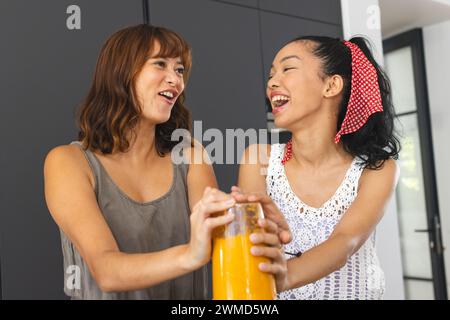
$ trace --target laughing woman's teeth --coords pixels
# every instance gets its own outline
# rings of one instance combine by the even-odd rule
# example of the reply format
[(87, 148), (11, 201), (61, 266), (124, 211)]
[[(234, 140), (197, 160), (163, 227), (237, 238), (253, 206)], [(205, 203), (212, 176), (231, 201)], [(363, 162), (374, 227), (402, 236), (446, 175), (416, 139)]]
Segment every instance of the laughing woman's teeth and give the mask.
[(169, 92), (161, 92), (160, 95), (165, 96), (171, 99), (172, 97), (173, 99), (173, 93)]
[(278, 95), (273, 97), (272, 96), (271, 102), (272, 100), (273, 105), (277, 107), (284, 105), (286, 103), (290, 100), (288, 97), (280, 95)]

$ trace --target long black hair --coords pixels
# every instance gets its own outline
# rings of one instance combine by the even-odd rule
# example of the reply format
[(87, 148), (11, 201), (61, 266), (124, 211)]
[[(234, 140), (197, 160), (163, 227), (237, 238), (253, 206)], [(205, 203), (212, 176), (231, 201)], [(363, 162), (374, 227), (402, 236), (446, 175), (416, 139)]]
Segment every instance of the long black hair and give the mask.
[[(371, 115), (366, 123), (357, 131), (353, 133), (342, 135), (341, 138), (345, 151), (354, 156), (363, 160), (365, 167), (372, 169), (380, 169), (383, 165), (384, 161), (390, 158), (397, 159), (400, 148), (400, 143), (394, 131), (394, 112), (391, 95), (391, 89), (390, 82), (386, 74), (376, 62), (368, 45), (368, 41), (364, 38), (360, 37), (355, 37), (349, 40), (349, 41), (357, 45), (376, 69), (383, 108), (383, 112), (377, 112)], [(300, 41), (310, 41), (314, 44), (312, 53), (322, 61), (322, 76), (340, 75), (344, 82), (342, 99), (340, 103), (336, 129), (336, 133), (340, 128), (346, 114), (351, 91), (351, 86), (352, 62), (350, 49), (339, 39), (321, 36), (301, 36), (289, 42), (290, 43)]]

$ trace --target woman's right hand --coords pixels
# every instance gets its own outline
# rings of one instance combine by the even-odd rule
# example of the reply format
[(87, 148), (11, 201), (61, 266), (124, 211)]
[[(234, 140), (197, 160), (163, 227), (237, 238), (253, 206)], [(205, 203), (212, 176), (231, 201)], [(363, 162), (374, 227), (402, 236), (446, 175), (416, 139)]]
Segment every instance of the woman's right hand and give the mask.
[(212, 232), (214, 228), (230, 223), (234, 218), (234, 214), (229, 213), (215, 217), (210, 216), (214, 213), (221, 212), (231, 207), (235, 204), (235, 200), (232, 196), (214, 188), (206, 187), (202, 197), (194, 206), (190, 217), (191, 231), (190, 241), (187, 247), (186, 254), (187, 261), (192, 267), (195, 270), (207, 263), (211, 259), (212, 241)]
[(255, 192), (243, 192), (240, 188), (236, 186), (232, 186), (231, 190), (231, 194), (237, 202), (259, 202), (262, 206), (265, 218), (272, 221), (277, 225), (279, 238), (282, 244), (286, 244), (293, 240), (292, 234), (290, 230), (289, 226), (283, 214), (273, 200), (266, 194)]

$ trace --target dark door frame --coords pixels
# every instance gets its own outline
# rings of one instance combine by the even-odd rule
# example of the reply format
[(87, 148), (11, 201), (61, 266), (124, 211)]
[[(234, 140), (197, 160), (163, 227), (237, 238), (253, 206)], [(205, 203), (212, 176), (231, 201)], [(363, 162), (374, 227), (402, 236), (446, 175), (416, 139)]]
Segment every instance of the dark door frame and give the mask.
[(429, 240), (433, 279), (428, 279), (433, 281), (435, 297), (438, 300), (447, 300), (447, 291), (443, 252), (440, 217), (435, 170), (435, 165), (433, 149), (431, 125), (426, 75), (422, 29), (414, 29), (382, 41), (385, 54), (398, 49), (409, 46), (411, 47), (417, 110), (416, 112), (408, 112), (404, 114), (396, 114), (399, 116), (417, 112), (417, 114), (423, 171), (424, 189), (426, 205), (428, 228), (424, 230), (417, 230), (417, 232), (427, 232), (429, 236)]

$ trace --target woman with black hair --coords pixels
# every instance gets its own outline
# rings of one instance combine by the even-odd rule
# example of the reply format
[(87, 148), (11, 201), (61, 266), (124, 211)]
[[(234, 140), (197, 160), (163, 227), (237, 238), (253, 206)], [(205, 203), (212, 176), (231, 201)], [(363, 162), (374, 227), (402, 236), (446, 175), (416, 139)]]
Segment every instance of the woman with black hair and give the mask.
[[(375, 250), (375, 227), (382, 217), (396, 184), (398, 171), (395, 160), (399, 151), (399, 143), (393, 132), (393, 107), (391, 101), (389, 81), (374, 59), (364, 39), (355, 37), (348, 42), (326, 37), (310, 36), (295, 39), (284, 46), (277, 54), (273, 62), (267, 86), (267, 96), (270, 100), (276, 125), (292, 132), (292, 139), (286, 144), (250, 146), (244, 154), (244, 159), (248, 159), (252, 153), (258, 152), (258, 164), (241, 163), (238, 187), (233, 187), (233, 193), (237, 199), (245, 196), (240, 192), (268, 194), (286, 217), (293, 234), (293, 241), (284, 247), (287, 261), (288, 277), (283, 291), (278, 297), (282, 299), (381, 299), (385, 288), (384, 277)], [(261, 174), (266, 169), (267, 177)]]

